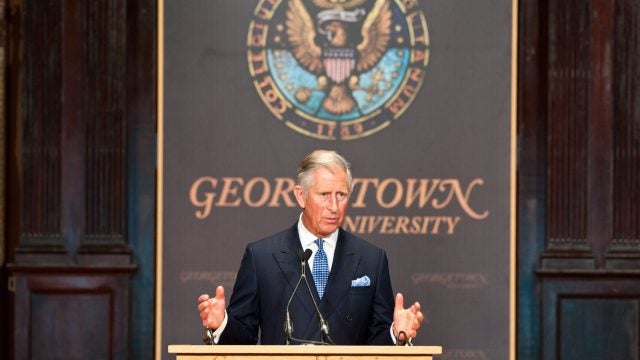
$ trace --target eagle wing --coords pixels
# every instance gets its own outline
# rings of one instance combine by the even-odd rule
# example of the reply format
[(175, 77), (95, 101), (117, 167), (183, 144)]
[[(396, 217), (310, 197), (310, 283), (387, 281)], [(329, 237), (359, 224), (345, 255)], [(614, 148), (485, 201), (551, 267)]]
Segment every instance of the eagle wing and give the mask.
[(321, 49), (315, 42), (316, 33), (312, 19), (301, 0), (290, 0), (286, 16), (287, 36), (293, 48), (293, 53), (298, 62), (309, 71), (318, 74), (322, 72), (323, 66), (321, 59)]
[(360, 56), (356, 68), (359, 71), (366, 71), (376, 64), (382, 55), (386, 50), (389, 43), (391, 34), (392, 14), (388, 0), (377, 0), (372, 9), (369, 13), (364, 21), (361, 29), (362, 39), (361, 43), (357, 46)]

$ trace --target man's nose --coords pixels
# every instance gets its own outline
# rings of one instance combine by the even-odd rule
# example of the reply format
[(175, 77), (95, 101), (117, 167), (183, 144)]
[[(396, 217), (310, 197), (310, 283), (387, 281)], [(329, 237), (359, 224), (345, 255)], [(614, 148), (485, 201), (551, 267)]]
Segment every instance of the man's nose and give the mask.
[(337, 195), (333, 195), (329, 197), (329, 199), (327, 207), (330, 211), (334, 212), (337, 211), (337, 206), (338, 202), (337, 199)]

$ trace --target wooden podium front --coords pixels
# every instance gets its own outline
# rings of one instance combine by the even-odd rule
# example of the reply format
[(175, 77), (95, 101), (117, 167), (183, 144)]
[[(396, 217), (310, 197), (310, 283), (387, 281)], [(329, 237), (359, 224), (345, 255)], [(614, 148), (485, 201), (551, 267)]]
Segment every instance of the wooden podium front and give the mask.
[(433, 359), (433, 355), (442, 354), (442, 346), (318, 346), (296, 345), (194, 345), (169, 345), (168, 352), (176, 355), (176, 360), (228, 360), (245, 359), (256, 360), (260, 359), (279, 360), (334, 360), (367, 359), (385, 360), (400, 359), (417, 359), (428, 360)]

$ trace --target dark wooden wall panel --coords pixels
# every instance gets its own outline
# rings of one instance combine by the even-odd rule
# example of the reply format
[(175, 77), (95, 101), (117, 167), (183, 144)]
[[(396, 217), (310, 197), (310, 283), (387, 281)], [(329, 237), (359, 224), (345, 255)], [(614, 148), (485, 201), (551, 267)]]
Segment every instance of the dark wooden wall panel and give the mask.
[(588, 80), (590, 76), (588, 43), (576, 39), (587, 38), (589, 33), (590, 13), (590, 2), (581, 0), (569, 0), (565, 1), (552, 1), (549, 10), (548, 105), (548, 182), (547, 186), (548, 228), (548, 249), (588, 250), (587, 235), (587, 133), (589, 115)]
[(84, 24), (86, 51), (83, 57), (86, 64), (84, 116), (87, 121), (87, 151), (86, 164), (87, 212), (86, 227), (83, 245), (106, 245), (125, 242), (125, 226), (126, 212), (121, 210), (126, 208), (125, 185), (126, 134), (125, 111), (126, 9), (125, 2), (121, 0), (100, 0), (87, 2), (87, 14)]
[[(558, 359), (604, 359), (613, 358), (635, 360), (639, 359), (637, 330), (640, 326), (640, 298), (629, 298), (613, 299), (606, 297), (585, 297), (573, 295), (558, 298), (558, 322), (559, 326)], [(593, 334), (596, 330), (603, 333), (597, 338), (593, 338)]]
[(519, 140), (518, 184), (519, 219), (518, 240), (518, 359), (640, 359), (640, 350), (640, 211), (640, 75), (638, 58), (640, 47), (640, 3), (634, 0), (522, 0), (520, 17)]
[(130, 359), (153, 359), (155, 351), (155, 307), (149, 304), (155, 304), (155, 251), (156, 177), (156, 118), (156, 84), (157, 68), (156, 63), (157, 5), (155, 0), (126, 1), (127, 11), (127, 68), (126, 72), (127, 156), (126, 174), (127, 178), (127, 207), (128, 211), (127, 230), (127, 240), (135, 256), (138, 269), (132, 280), (131, 289), (131, 298)]
[(62, 9), (58, 1), (29, 1), (22, 8), (24, 47), (25, 56), (22, 81), (24, 89), (21, 110), (22, 119), (21, 126), (22, 130), (21, 163), (22, 168), (21, 207), (21, 245), (52, 245), (57, 248), (63, 246), (61, 216), (61, 147), (62, 99), (61, 85), (62, 79)]
[(518, 359), (540, 359), (541, 343), (541, 316), (539, 278), (536, 274), (539, 263), (539, 254), (543, 252), (546, 244), (546, 210), (545, 202), (547, 165), (545, 161), (547, 144), (546, 117), (545, 107), (547, 95), (541, 90), (546, 88), (547, 79), (545, 63), (546, 49), (540, 44), (545, 35), (547, 14), (546, 3), (535, 0), (528, 0), (519, 2), (518, 65), (518, 153), (517, 212), (518, 216), (517, 225), (518, 232), (517, 239), (517, 334), (516, 338)]
[(25, 322), (24, 326), (16, 326), (15, 339), (15, 359), (128, 359), (129, 272), (123, 270), (119, 275), (115, 270), (105, 271), (98, 269), (80, 271), (76, 268), (38, 269), (17, 266), (13, 268), (16, 279), (16, 304), (16, 318)]
[[(141, 159), (129, 156), (129, 149), (140, 150), (130, 141), (138, 141), (141, 132), (129, 136), (130, 124), (154, 124), (148, 131), (153, 135), (155, 128), (155, 115), (135, 117), (128, 102), (128, 94), (146, 100), (141, 105), (155, 107), (155, 88), (144, 88), (148, 95), (141, 96), (132, 90), (127, 75), (139, 75), (128, 67), (138, 64), (129, 60), (132, 56), (155, 49), (153, 42), (138, 49), (129, 45), (130, 27), (138, 25), (138, 14), (129, 15), (128, 10), (140, 5), (137, 1), (113, 0), (23, 0), (15, 2), (20, 11), (21, 37), (14, 48), (21, 49), (24, 63), (20, 65), (20, 109), (15, 115), (19, 138), (16, 148), (20, 155), (16, 188), (21, 190), (17, 248), (9, 266), (16, 284), (13, 318), (13, 357), (17, 359), (74, 358), (121, 359), (138, 358), (139, 352), (131, 353), (130, 336), (131, 278), (137, 267), (132, 258), (128, 222), (142, 218), (153, 223), (154, 213), (130, 213), (129, 200), (139, 201), (137, 193), (129, 194), (128, 166), (142, 165), (137, 161), (155, 162), (153, 156)], [(137, 259), (153, 270), (152, 251)], [(146, 65), (147, 74), (154, 75), (155, 66)], [(153, 295), (153, 283), (142, 291)], [(153, 307), (146, 301), (147, 312), (153, 313)], [(135, 178), (147, 186), (149, 179)], [(144, 341), (153, 341), (147, 330)], [(147, 246), (154, 250), (152, 235)], [(154, 154), (153, 143), (146, 153)], [(136, 309), (136, 316), (147, 315)], [(154, 5), (145, 2), (146, 10)]]
[[(0, 284), (8, 284), (8, 272), (5, 266), (8, 256), (8, 250), (10, 246), (8, 240), (9, 228), (8, 223), (13, 211), (8, 204), (11, 194), (7, 191), (10, 183), (7, 173), (15, 161), (9, 157), (9, 150), (13, 142), (8, 104), (10, 98), (9, 91), (11, 80), (7, 70), (11, 55), (8, 50), (8, 46), (10, 35), (9, 16), (10, 12), (6, 0), (0, 0), (0, 9), (6, 10), (0, 13), (0, 135), (0, 143), (5, 145), (0, 147)], [(11, 329), (9, 291), (8, 286), (0, 286), (0, 324), (6, 324), (0, 328), (0, 349), (5, 349), (4, 353), (9, 353), (9, 333)]]
[(111, 355), (110, 336), (113, 332), (111, 328), (112, 321), (110, 314), (113, 307), (110, 292), (103, 291), (85, 293), (80, 291), (71, 292), (67, 288), (65, 292), (32, 292), (30, 300), (31, 327), (28, 337), (40, 340), (29, 343), (31, 347), (29, 357), (33, 359), (69, 358), (82, 359), (109, 359)]
[(640, 283), (634, 279), (614, 278), (605, 278), (600, 275), (593, 278), (588, 276), (556, 277), (547, 279), (544, 283), (544, 295), (543, 302), (544, 310), (543, 327), (544, 337), (542, 358), (546, 360), (601, 359), (615, 359), (636, 360), (640, 358)]
[(634, 0), (617, 0), (616, 5), (616, 17), (614, 45), (614, 113), (613, 135), (614, 139), (613, 160), (614, 175), (613, 194), (613, 240), (612, 251), (619, 252), (640, 252), (640, 98), (638, 94), (640, 86), (640, 4)]

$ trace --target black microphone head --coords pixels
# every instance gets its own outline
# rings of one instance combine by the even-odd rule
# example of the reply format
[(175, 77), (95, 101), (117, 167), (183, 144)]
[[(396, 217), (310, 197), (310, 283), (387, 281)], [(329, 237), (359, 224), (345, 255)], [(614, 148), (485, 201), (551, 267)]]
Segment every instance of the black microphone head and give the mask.
[(300, 261), (303, 262), (307, 261), (311, 256), (312, 252), (312, 250), (308, 249), (304, 251), (302, 250), (298, 250), (296, 253), (297, 256)]
[(296, 252), (297, 258), (301, 261), (305, 261), (304, 257), (305, 257), (304, 251), (302, 250), (297, 250)]

